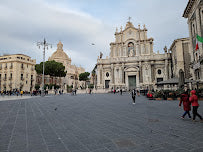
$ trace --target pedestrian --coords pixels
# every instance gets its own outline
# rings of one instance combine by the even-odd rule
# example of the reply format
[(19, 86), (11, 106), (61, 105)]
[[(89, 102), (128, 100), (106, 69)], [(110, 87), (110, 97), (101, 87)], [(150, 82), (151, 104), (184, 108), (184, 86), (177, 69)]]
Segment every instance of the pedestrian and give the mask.
[(122, 95), (122, 89), (120, 89), (120, 95)]
[(134, 88), (131, 93), (133, 101), (133, 104), (135, 104), (135, 100), (136, 92)]
[(180, 98), (179, 107), (181, 107), (182, 102), (183, 104), (183, 108), (185, 112), (184, 113), (181, 117), (183, 120), (185, 116), (187, 113), (188, 115), (188, 117), (191, 118), (190, 112), (191, 108), (191, 103), (189, 101), (189, 96), (188, 91), (185, 91), (185, 92), (181, 94)]
[(196, 92), (197, 91), (193, 90), (191, 92), (191, 98), (190, 96), (189, 100), (192, 104), (193, 110), (193, 120), (194, 122), (197, 115), (199, 117), (201, 121), (203, 120), (201, 115), (197, 112), (199, 106), (198, 102), (198, 98), (196, 94)]
[(113, 91), (114, 95), (116, 92), (115, 88)]
[(22, 98), (23, 93), (22, 89), (20, 93), (20, 94)]

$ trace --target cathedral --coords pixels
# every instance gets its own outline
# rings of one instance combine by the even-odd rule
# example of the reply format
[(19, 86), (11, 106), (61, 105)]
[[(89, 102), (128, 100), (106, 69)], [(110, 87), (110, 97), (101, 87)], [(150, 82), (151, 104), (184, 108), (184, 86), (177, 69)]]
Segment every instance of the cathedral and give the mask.
[(97, 61), (97, 88), (104, 89), (124, 89), (129, 90), (134, 88), (138, 90), (149, 89), (157, 89), (155, 84), (161, 81), (168, 80), (171, 74), (171, 56), (166, 47), (164, 50), (165, 54), (154, 53), (153, 48), (153, 38), (148, 38), (147, 33), (147, 29), (144, 24), (142, 29), (139, 24), (137, 29), (132, 23), (133, 22), (128, 21), (124, 29), (121, 28), (119, 32), (116, 28), (115, 37), (115, 42), (110, 43), (110, 52), (109, 57), (107, 56), (105, 60), (100, 56)]
[(80, 73), (84, 73), (85, 71), (85, 69), (81, 67), (77, 67), (77, 66), (71, 64), (71, 58), (69, 58), (67, 54), (63, 51), (63, 45), (60, 41), (57, 45), (57, 49), (48, 60), (51, 61), (51, 60), (55, 60), (57, 62), (63, 63), (63, 64), (65, 67), (65, 71), (67, 71), (66, 77), (64, 78), (63, 78), (62, 82), (62, 86), (67, 86), (65, 85), (73, 86), (73, 88), (78, 88), (83, 86), (84, 88), (84, 82), (79, 81), (79, 75)]

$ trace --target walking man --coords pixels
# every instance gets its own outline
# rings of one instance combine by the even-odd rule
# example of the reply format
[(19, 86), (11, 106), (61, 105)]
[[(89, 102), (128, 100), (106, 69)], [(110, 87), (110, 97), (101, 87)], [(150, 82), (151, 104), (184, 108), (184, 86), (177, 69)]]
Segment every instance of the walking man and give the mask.
[(133, 104), (135, 104), (135, 102), (136, 90), (134, 88), (131, 93), (133, 101)]

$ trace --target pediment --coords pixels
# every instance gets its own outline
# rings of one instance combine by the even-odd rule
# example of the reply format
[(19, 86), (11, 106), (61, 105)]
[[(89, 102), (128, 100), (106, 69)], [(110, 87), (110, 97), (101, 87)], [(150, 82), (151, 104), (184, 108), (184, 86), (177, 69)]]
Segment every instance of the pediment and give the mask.
[(128, 67), (123, 70), (126, 72), (134, 72), (139, 71), (139, 68), (137, 67)]

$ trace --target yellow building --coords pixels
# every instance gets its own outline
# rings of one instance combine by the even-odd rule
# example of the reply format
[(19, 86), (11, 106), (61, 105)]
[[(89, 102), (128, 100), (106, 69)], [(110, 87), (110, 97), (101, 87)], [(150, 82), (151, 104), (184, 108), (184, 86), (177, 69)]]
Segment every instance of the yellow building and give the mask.
[(0, 56), (0, 89), (8, 91), (17, 89), (29, 92), (33, 90), (35, 85), (36, 74), (35, 69), (36, 60), (31, 59), (29, 56), (21, 54), (15, 54), (13, 55), (8, 55)]

